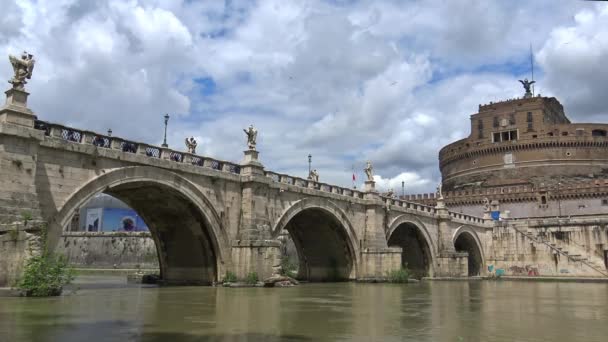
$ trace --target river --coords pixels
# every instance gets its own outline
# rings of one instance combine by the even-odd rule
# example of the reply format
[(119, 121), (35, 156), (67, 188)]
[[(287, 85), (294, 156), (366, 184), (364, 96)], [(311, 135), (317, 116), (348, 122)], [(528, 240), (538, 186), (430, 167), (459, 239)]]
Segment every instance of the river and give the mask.
[(524, 282), (506, 281), (438, 281), (415, 284), (380, 284), (334, 283), (306, 284), (291, 288), (156, 287), (127, 285), (121, 277), (85, 277), (79, 279), (79, 289), (76, 293), (54, 298), (0, 298), (0, 341), (172, 341), (410, 341), (608, 341), (608, 284)]

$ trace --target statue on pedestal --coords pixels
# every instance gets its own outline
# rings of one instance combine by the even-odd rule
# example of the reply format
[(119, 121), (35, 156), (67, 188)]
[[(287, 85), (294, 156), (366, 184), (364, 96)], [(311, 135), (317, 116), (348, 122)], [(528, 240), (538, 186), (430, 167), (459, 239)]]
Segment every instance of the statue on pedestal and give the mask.
[(491, 211), (491, 207), (489, 199), (487, 197), (485, 198), (484, 198), (483, 202), (484, 208), (484, 212), (489, 212)]
[(320, 181), (319, 180), (319, 174), (316, 169), (312, 170), (311, 170), (308, 178), (313, 181), (316, 182)]
[(257, 134), (258, 132), (254, 127), (252, 123), (248, 128), (249, 129), (243, 129), (247, 136), (247, 143), (249, 150), (255, 150), (256, 148), (256, 144)]
[(195, 154), (196, 152), (197, 143), (193, 136), (185, 139), (185, 144), (188, 150), (188, 154), (189, 153)]
[(436, 195), (437, 199), (439, 199), (443, 200), (442, 187), (442, 182), (440, 182), (437, 187)]
[(28, 53), (24, 51), (21, 56), (21, 58), (11, 55), (9, 55), (9, 60), (13, 67), (14, 73), (14, 77), (7, 82), (12, 83), (12, 88), (18, 90), (25, 91), (24, 87), (27, 82), (26, 79), (31, 79), (32, 74), (35, 62), (33, 55)]
[(390, 198), (394, 198), (395, 197), (393, 188), (390, 188), (387, 193), (386, 196)]
[(373, 181), (373, 167), (370, 161), (367, 161), (366, 166), (364, 169), (365, 174), (366, 174), (368, 182), (369, 181)]

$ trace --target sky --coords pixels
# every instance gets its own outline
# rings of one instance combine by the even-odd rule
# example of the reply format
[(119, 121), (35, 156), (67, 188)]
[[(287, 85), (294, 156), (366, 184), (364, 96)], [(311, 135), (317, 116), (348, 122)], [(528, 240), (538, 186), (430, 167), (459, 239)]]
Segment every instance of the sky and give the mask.
[[(184, 139), (193, 135), (198, 142), (197, 154), (239, 163), (247, 146), (243, 129), (252, 124), (257, 128), (260, 160), (268, 170), (306, 178), (309, 154), (322, 182), (351, 187), (354, 169), (358, 189), (363, 181), (365, 161), (372, 161), (378, 189), (400, 192), (403, 180), (406, 193), (433, 192), (440, 179), (438, 152), (441, 147), (470, 134), (469, 116), (477, 111), (478, 105), (524, 95), (519, 79), (530, 78), (532, 52), (537, 93), (558, 98), (573, 122), (608, 122), (608, 3), (573, 0), (246, 0), (154, 0), (78, 1), (71, 0), (27, 1), (0, 0), (0, 54), (19, 54), (25, 49), (37, 59), (33, 75), (26, 88), (31, 94), (27, 104), (43, 120), (99, 132), (112, 128), (114, 135), (151, 144), (162, 144), (165, 112), (170, 115), (167, 140), (171, 148), (185, 151)], [(8, 80), (13, 74), (8, 60), (0, 64), (0, 76)]]

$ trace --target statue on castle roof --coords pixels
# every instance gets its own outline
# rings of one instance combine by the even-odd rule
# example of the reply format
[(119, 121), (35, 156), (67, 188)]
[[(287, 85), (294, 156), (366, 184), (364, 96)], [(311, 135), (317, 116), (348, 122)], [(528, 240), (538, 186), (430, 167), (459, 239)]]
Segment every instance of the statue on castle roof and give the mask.
[(532, 84), (536, 83), (534, 82), (536, 81), (528, 81), (527, 77), (523, 80), (519, 80), (520, 84), (521, 82), (525, 90), (525, 93), (524, 98), (527, 98), (532, 97), (532, 93), (530, 89)]
[(27, 82), (26, 79), (31, 79), (32, 74), (35, 62), (32, 54), (28, 54), (25, 50), (20, 58), (9, 54), (9, 60), (13, 68), (14, 72), (14, 77), (7, 82), (12, 83), (12, 88), (15, 89), (25, 91), (24, 87)]

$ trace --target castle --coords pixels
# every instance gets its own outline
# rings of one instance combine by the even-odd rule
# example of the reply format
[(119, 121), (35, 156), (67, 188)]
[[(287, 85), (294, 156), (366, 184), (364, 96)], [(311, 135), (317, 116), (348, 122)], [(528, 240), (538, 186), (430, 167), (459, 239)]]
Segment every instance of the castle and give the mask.
[[(471, 132), (469, 136), (443, 147), (439, 153), (439, 165), (443, 181), (443, 196), (448, 207), (452, 210), (480, 217), (489, 211), (500, 211), (502, 216), (516, 218), (596, 214), (608, 211), (608, 124), (590, 123), (571, 123), (559, 101), (553, 97), (532, 96), (528, 91), (527, 96), (479, 106), (478, 113), (471, 115)], [(435, 193), (434, 194), (405, 195), (405, 199), (429, 205), (436, 205)]]

